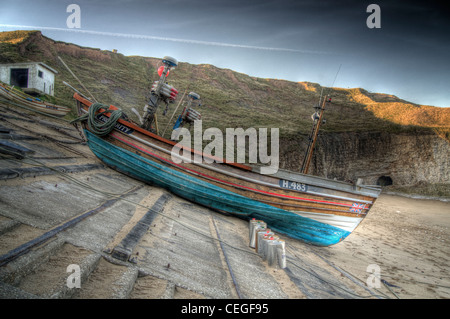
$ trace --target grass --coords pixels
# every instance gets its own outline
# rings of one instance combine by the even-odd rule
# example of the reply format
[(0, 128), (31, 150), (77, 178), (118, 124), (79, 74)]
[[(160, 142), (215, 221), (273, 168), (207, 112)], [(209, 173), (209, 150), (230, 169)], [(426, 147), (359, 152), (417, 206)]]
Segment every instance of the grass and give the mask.
[(30, 31), (22, 30), (18, 30), (16, 31), (0, 32), (0, 42), (3, 43), (16, 44), (24, 41), (30, 35)]

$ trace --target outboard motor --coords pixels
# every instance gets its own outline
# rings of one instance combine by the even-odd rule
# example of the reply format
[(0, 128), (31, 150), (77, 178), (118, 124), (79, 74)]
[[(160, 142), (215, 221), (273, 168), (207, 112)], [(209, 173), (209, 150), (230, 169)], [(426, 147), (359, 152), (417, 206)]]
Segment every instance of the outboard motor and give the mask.
[(160, 75), (160, 79), (154, 82), (152, 86), (151, 91), (150, 99), (148, 103), (144, 108), (144, 112), (143, 121), (142, 127), (147, 130), (155, 133), (156, 130), (153, 128), (153, 124), (155, 121), (155, 117), (156, 111), (160, 102), (164, 102), (166, 106), (166, 111), (165, 109), (164, 114), (167, 112), (168, 104), (172, 102), (176, 99), (178, 92), (174, 87), (166, 83), (166, 79), (169, 74), (170, 70), (173, 70), (178, 64), (177, 59), (167, 56), (165, 56), (162, 61), (163, 65), (158, 70), (158, 74)]

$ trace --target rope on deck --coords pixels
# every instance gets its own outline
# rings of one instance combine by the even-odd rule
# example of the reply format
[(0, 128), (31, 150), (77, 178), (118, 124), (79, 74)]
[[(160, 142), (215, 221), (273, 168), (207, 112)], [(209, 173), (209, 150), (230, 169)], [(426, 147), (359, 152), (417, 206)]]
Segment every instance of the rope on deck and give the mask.
[[(90, 131), (99, 136), (104, 136), (109, 134), (113, 130), (116, 123), (123, 113), (121, 109), (113, 110), (109, 110), (109, 106), (104, 104), (98, 103), (93, 103), (89, 108), (88, 112), (80, 117), (70, 122), (72, 124), (81, 121), (87, 120)], [(110, 113), (110, 116), (104, 121), (100, 119), (100, 115), (101, 115), (106, 113)], [(104, 111), (99, 111), (104, 108)]]

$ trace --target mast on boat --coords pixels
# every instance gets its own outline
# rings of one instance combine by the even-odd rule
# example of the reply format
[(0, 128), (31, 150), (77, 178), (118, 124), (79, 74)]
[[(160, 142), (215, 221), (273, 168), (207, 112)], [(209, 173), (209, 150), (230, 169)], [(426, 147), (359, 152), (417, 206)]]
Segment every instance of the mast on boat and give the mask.
[[(306, 153), (302, 164), (301, 173), (306, 174), (308, 173), (309, 166), (311, 161), (313, 152), (317, 138), (320, 127), (320, 125), (325, 123), (325, 120), (323, 118), (323, 114), (325, 109), (325, 105), (326, 101), (331, 102), (331, 99), (329, 95), (325, 96), (322, 102), (322, 106), (320, 106), (320, 101), (322, 96), (323, 88), (320, 96), (318, 105), (315, 107), (316, 111), (312, 116), (313, 122), (313, 126), (310, 134), (308, 140), (308, 145)], [(330, 89), (333, 88), (337, 77), (340, 71), (342, 64), (340, 64), (335, 76), (332, 84)]]
[(169, 74), (169, 71), (173, 69), (178, 65), (178, 61), (174, 58), (167, 56), (165, 56), (162, 61), (163, 65), (158, 69), (158, 73), (160, 76), (160, 80), (155, 81), (151, 89), (151, 95), (148, 104), (144, 107), (144, 111), (142, 128), (152, 132), (156, 132), (155, 128), (153, 127), (156, 123), (155, 118), (157, 109), (160, 103), (160, 102), (164, 102), (167, 110), (168, 104), (176, 99), (178, 92), (174, 87), (166, 83), (166, 79)]
[[(169, 103), (174, 102), (177, 96), (178, 92), (174, 87), (166, 83), (166, 79), (169, 74), (169, 71), (175, 68), (178, 64), (177, 60), (171, 57), (165, 56), (162, 61), (163, 65), (158, 70), (158, 74), (160, 75), (160, 79), (154, 82), (151, 90), (151, 94), (149, 102), (144, 109), (143, 121), (141, 127), (151, 132), (158, 134), (157, 130), (156, 111), (160, 102), (164, 102), (166, 105), (166, 111)], [(179, 116), (173, 128), (175, 130), (180, 129), (185, 123), (191, 124), (196, 120), (200, 120), (202, 114), (193, 108), (201, 105), (200, 95), (194, 92), (190, 92), (188, 95), (188, 101), (182, 112)]]
[(308, 173), (309, 167), (312, 157), (320, 126), (325, 121), (323, 118), (325, 108), (325, 104), (328, 99), (328, 96), (325, 96), (322, 102), (322, 104), (320, 107), (320, 100), (318, 105), (315, 107), (316, 111), (312, 116), (313, 122), (313, 126), (310, 134), (308, 140), (308, 145), (307, 149), (302, 165), (301, 171), (304, 175)]

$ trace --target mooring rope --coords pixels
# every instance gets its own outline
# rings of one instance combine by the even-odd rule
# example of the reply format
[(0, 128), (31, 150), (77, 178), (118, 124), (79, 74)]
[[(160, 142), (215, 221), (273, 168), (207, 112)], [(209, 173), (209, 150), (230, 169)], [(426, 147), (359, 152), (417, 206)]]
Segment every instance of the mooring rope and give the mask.
[[(113, 130), (116, 123), (123, 113), (121, 109), (113, 110), (109, 110), (109, 106), (107, 105), (96, 102), (91, 105), (87, 113), (70, 122), (71, 124), (82, 121), (87, 120), (90, 131), (95, 134), (99, 136), (104, 136), (108, 134)], [(99, 116), (106, 113), (111, 113), (109, 117), (104, 121), (100, 120)], [(105, 109), (105, 111), (99, 112), (101, 109)]]

